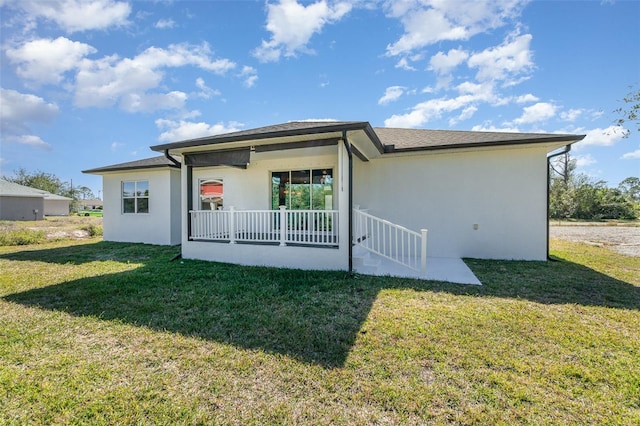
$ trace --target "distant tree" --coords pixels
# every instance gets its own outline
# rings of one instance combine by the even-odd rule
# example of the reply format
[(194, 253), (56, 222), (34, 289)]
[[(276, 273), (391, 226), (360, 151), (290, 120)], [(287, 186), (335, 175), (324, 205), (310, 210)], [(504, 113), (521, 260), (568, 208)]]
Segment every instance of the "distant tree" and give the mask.
[(570, 153), (567, 152), (562, 155), (560, 155), (553, 160), (550, 164), (554, 176), (559, 177), (562, 179), (565, 185), (568, 185), (572, 179), (576, 169), (577, 165), (577, 161), (571, 157)]
[(575, 174), (575, 162), (568, 155), (559, 157), (558, 161), (550, 165), (551, 178), (550, 187), (549, 214), (550, 218), (559, 219), (573, 218), (590, 220), (613, 219), (636, 219), (638, 212), (634, 207), (635, 200), (633, 196), (640, 194), (640, 180), (636, 178), (628, 178), (621, 183), (619, 188), (608, 188), (606, 181), (594, 181), (584, 174)]
[(70, 189), (71, 195), (75, 198), (84, 200), (88, 200), (94, 199), (96, 198), (91, 189), (85, 186), (79, 186), (71, 188)]
[[(626, 106), (618, 108), (614, 112), (620, 116), (616, 121), (616, 125), (622, 128), (627, 122), (634, 122), (638, 132), (640, 132), (640, 89), (633, 89), (622, 99)], [(628, 129), (623, 129), (624, 137), (628, 137), (631, 131)]]
[(620, 182), (618, 189), (625, 195), (635, 202), (640, 202), (640, 178), (636, 177), (629, 177)]
[(4, 180), (37, 189), (43, 190), (52, 193), (52, 194), (65, 195), (65, 183), (61, 181), (58, 177), (52, 174), (40, 171), (36, 171), (32, 173), (27, 172), (23, 167), (14, 172), (15, 176), (3, 176)]

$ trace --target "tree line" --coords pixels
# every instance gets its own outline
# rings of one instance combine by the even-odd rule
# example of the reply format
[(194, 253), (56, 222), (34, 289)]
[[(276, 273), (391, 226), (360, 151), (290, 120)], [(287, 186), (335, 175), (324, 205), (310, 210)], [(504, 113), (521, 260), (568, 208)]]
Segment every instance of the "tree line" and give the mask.
[(571, 218), (589, 220), (618, 219), (637, 219), (640, 215), (640, 179), (636, 177), (629, 177), (625, 179), (615, 188), (607, 187), (607, 182), (600, 180), (595, 180), (584, 174), (576, 174), (576, 160), (566, 153), (550, 162), (549, 217), (555, 219), (566, 219)]
[(90, 188), (80, 185), (75, 186), (70, 182), (63, 181), (53, 174), (40, 171), (28, 172), (23, 168), (14, 171), (14, 176), (9, 176), (3, 175), (2, 178), (6, 181), (33, 188), (46, 191), (50, 193), (70, 198), (73, 200), (70, 207), (72, 211), (77, 211), (79, 206), (79, 200), (92, 199), (97, 198)]

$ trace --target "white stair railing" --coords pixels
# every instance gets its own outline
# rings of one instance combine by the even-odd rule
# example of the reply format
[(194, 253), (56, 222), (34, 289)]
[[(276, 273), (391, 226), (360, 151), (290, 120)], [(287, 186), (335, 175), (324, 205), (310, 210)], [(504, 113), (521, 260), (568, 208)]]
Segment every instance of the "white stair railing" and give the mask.
[(422, 275), (426, 275), (427, 230), (423, 229), (419, 233), (375, 216), (358, 209), (354, 209), (353, 214), (353, 243), (371, 252), (414, 270), (419, 271)]

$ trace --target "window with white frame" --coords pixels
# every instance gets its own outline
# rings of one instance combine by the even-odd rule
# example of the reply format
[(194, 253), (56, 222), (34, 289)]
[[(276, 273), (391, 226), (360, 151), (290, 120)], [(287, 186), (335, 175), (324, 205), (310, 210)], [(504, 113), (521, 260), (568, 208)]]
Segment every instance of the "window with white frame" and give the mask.
[(126, 214), (149, 213), (149, 181), (143, 180), (139, 181), (122, 181), (122, 211)]

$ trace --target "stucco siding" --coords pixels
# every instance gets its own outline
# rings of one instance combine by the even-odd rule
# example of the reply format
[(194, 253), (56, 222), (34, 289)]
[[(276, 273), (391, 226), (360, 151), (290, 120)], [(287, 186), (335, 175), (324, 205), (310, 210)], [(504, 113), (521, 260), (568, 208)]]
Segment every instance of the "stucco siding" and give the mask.
[[(179, 181), (179, 174), (167, 169), (152, 169), (127, 172), (120, 172), (116, 174), (104, 174), (103, 179), (104, 203), (103, 217), (104, 241), (135, 242), (163, 245), (179, 244), (180, 240), (178, 235), (180, 227), (179, 219), (172, 217), (176, 210), (176, 206), (172, 206), (172, 199), (179, 198), (176, 194), (172, 194), (172, 180)], [(122, 181), (149, 181), (149, 213), (123, 213), (122, 206)]]
[[(23, 221), (42, 220), (44, 217), (44, 201), (43, 197), (30, 197), (8, 196), (0, 196), (0, 220), (14, 220)], [(37, 209), (37, 213), (33, 212)]]
[(428, 229), (428, 255), (438, 257), (469, 257), (478, 258), (542, 260), (546, 258), (546, 147), (532, 147), (515, 149), (504, 148), (452, 153), (417, 153), (413, 155), (373, 160), (367, 163), (356, 161), (354, 171), (354, 202), (375, 215), (414, 230)]
[(53, 200), (44, 198), (44, 210), (46, 216), (69, 216), (69, 210), (70, 200)]

